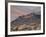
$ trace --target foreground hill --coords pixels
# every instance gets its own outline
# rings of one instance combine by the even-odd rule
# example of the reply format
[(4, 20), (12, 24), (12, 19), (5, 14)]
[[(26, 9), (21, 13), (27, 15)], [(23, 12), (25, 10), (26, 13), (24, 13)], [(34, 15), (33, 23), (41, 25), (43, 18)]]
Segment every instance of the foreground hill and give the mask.
[(31, 13), (26, 15), (20, 16), (13, 21), (11, 23), (11, 31), (18, 31), (31, 30), (39, 30), (40, 28), (40, 21), (41, 23), (40, 19), (40, 15), (37, 15), (33, 13)]

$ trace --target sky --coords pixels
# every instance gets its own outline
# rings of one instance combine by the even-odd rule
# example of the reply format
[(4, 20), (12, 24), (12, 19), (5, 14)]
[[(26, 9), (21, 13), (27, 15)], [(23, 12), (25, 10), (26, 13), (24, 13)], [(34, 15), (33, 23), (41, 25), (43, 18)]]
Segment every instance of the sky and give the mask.
[(11, 21), (12, 21), (19, 17), (19, 16), (26, 15), (32, 13), (36, 13), (34, 14), (40, 15), (41, 13), (41, 7), (39, 6), (19, 6), (11, 5), (10, 10), (11, 8), (10, 14), (11, 12)]

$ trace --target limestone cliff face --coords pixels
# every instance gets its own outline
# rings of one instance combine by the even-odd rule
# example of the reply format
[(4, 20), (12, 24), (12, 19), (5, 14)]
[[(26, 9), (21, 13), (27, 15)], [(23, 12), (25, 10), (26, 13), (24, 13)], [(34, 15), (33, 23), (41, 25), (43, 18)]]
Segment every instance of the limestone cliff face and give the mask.
[[(15, 20), (11, 22), (11, 31), (15, 31), (28, 30), (35, 30), (40, 29), (39, 25), (40, 27), (40, 15), (37, 15), (33, 13), (31, 13), (26, 15), (20, 16)], [(39, 27), (39, 28), (38, 29), (38, 27)]]

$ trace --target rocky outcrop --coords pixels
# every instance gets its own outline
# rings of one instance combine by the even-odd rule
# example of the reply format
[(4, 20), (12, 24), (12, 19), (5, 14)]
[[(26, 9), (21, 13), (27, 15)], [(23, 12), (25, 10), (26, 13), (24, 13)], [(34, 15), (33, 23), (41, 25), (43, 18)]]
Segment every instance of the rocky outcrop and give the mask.
[(31, 13), (26, 15), (20, 16), (15, 20), (11, 22), (11, 31), (18, 31), (31, 30), (39, 30), (40, 28), (40, 15), (36, 15), (36, 14)]

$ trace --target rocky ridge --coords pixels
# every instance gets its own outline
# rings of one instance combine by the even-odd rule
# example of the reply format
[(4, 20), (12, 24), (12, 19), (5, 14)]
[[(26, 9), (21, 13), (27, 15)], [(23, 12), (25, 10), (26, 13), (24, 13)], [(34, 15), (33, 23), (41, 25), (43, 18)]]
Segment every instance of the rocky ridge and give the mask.
[(37, 15), (33, 13), (31, 13), (26, 15), (20, 16), (13, 21), (11, 23), (11, 31), (18, 31), (31, 30), (40, 30), (40, 21), (41, 23), (40, 19), (40, 15)]

